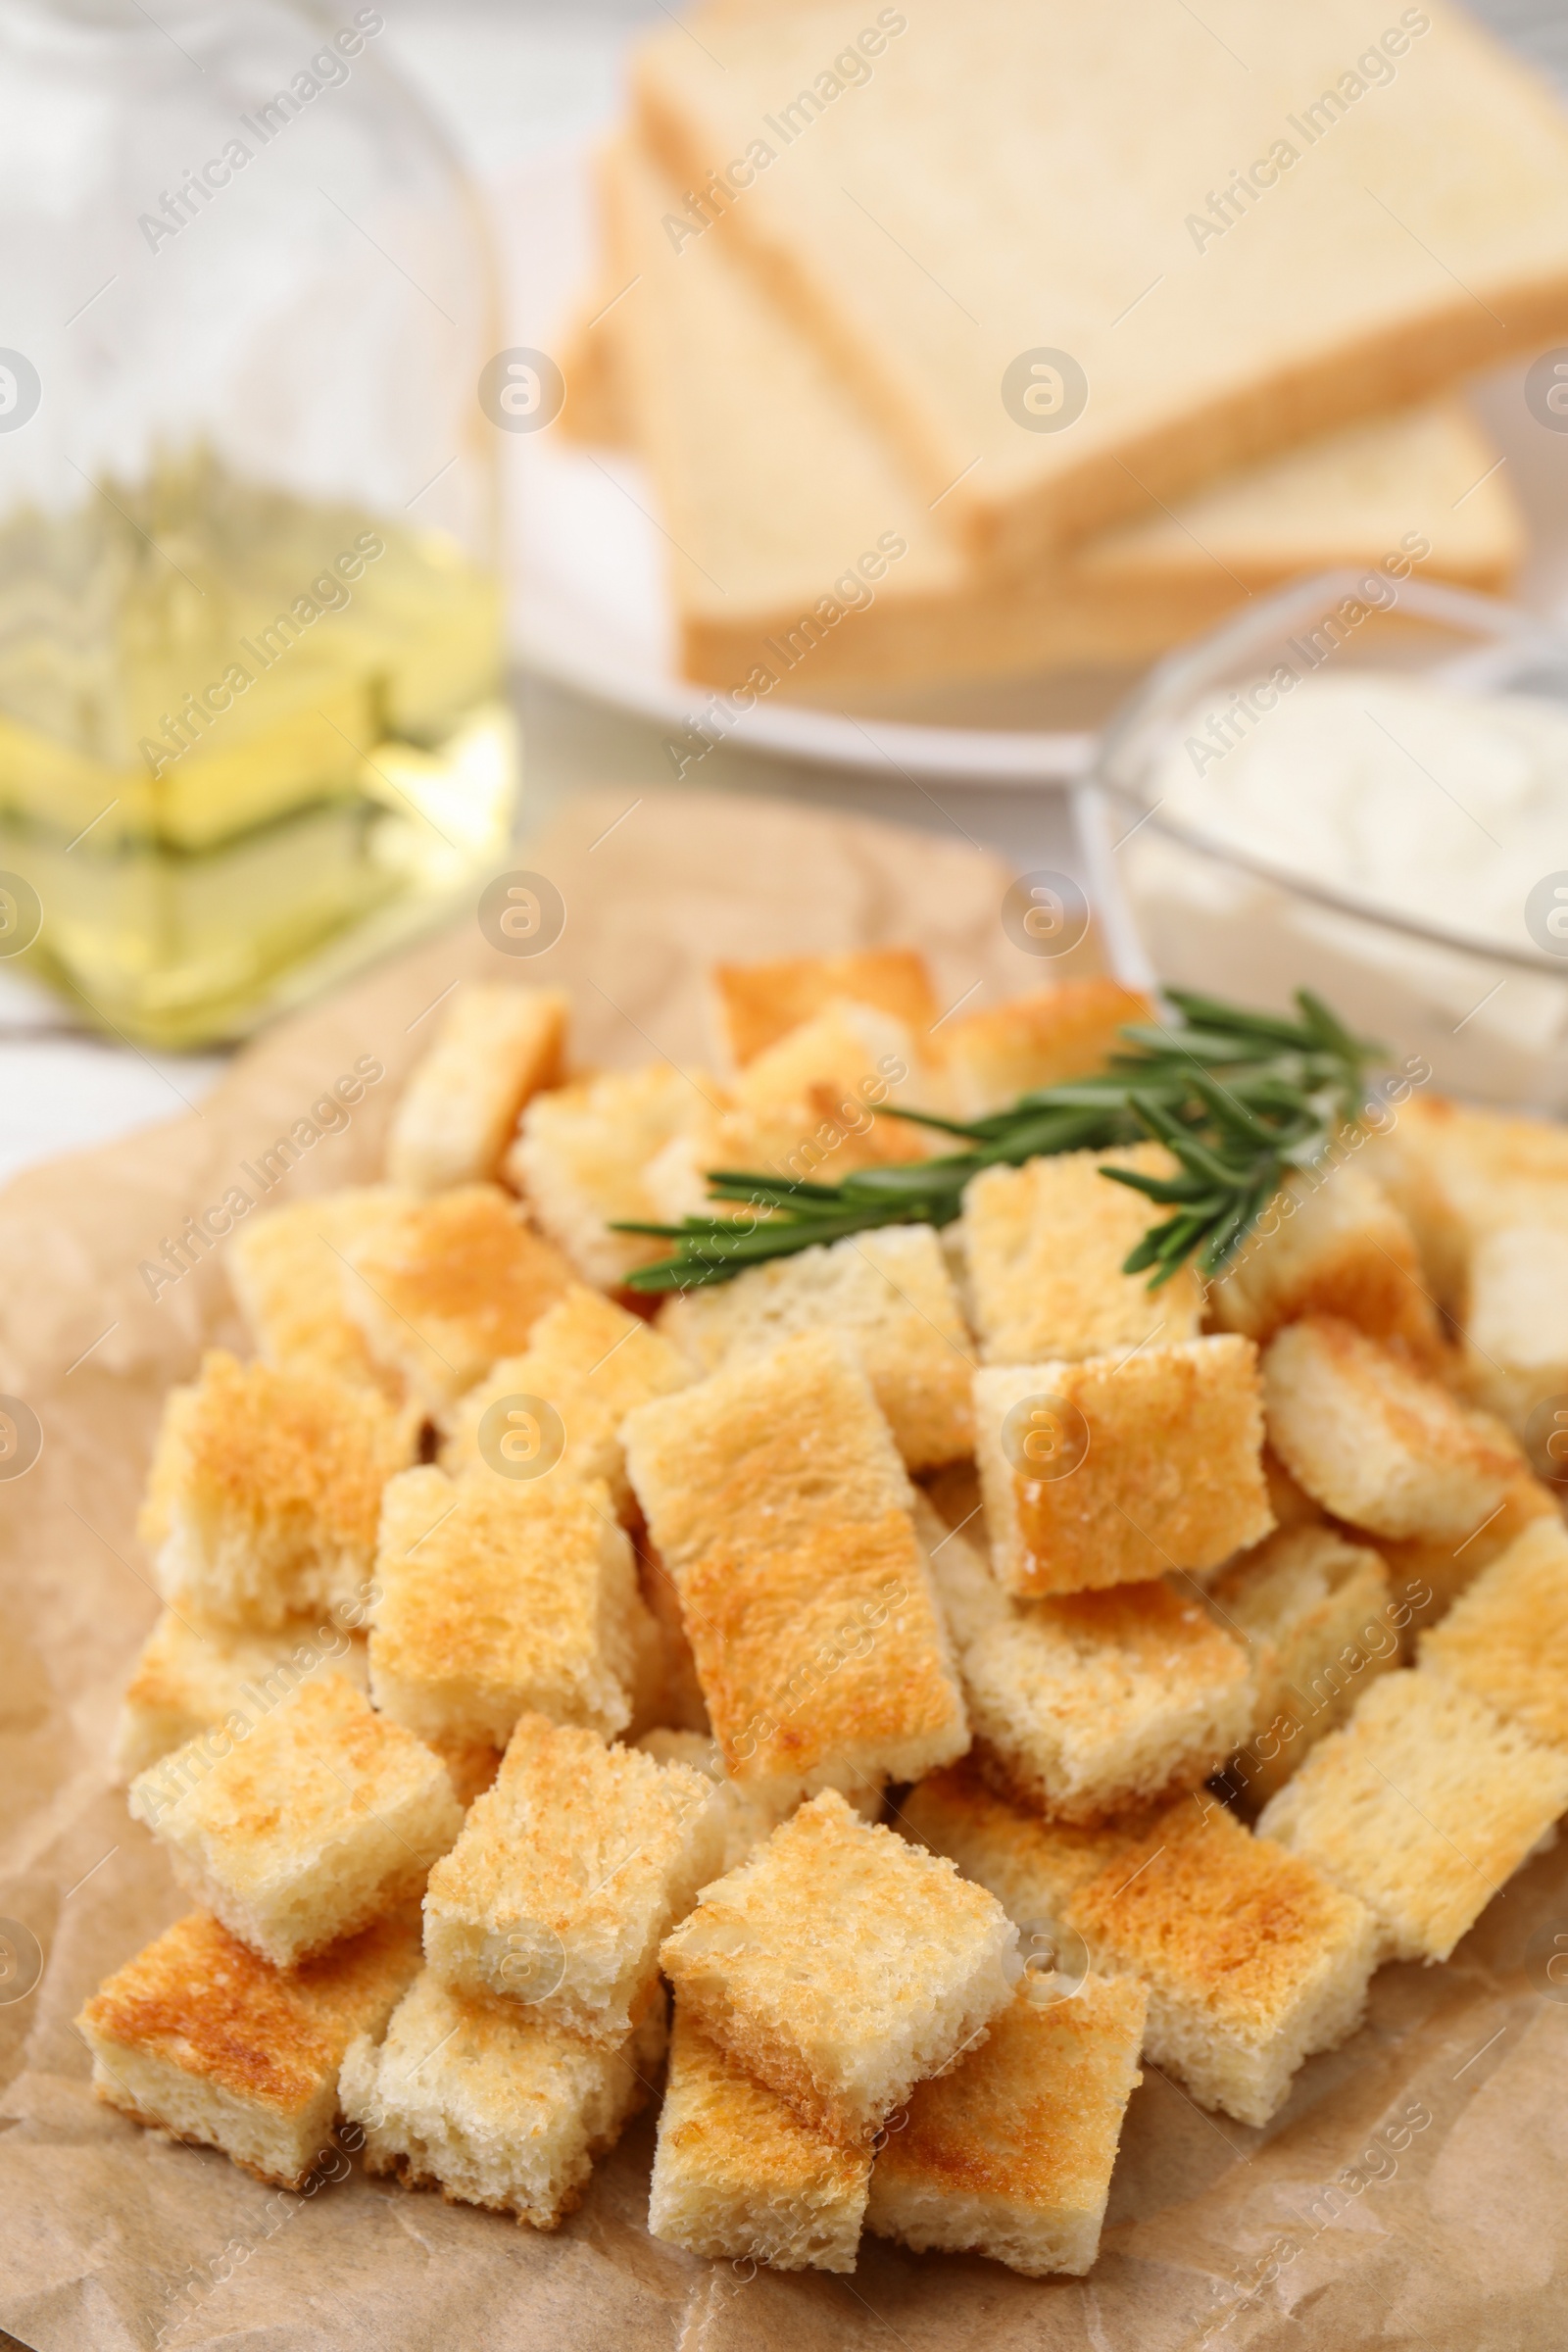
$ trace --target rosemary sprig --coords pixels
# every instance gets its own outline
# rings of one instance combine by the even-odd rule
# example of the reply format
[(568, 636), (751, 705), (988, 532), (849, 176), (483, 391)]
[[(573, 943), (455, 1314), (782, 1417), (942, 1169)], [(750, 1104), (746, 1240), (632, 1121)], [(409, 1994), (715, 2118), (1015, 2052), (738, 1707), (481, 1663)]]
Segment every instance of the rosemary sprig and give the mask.
[(858, 1170), (835, 1185), (796, 1182), (773, 1173), (723, 1169), (708, 1175), (710, 1199), (752, 1208), (753, 1217), (690, 1216), (677, 1225), (621, 1221), (614, 1229), (672, 1240), (674, 1254), (631, 1273), (628, 1287), (646, 1293), (680, 1291), (728, 1280), (747, 1266), (875, 1227), (904, 1223), (945, 1225), (957, 1216), (965, 1185), (983, 1168), (1068, 1151), (1111, 1149), (1154, 1137), (1167, 1145), (1178, 1166), (1169, 1178), (1105, 1167), (1101, 1172), (1172, 1212), (1146, 1235), (1124, 1263), (1127, 1273), (1149, 1272), (1151, 1291), (1169, 1281), (1191, 1259), (1204, 1277), (1218, 1273), (1236, 1252), (1288, 1171), (1316, 1161), (1342, 1127), (1358, 1122), (1366, 1103), (1366, 1068), (1382, 1056), (1382, 1049), (1351, 1034), (1310, 991), (1298, 991), (1298, 1020), (1254, 1012), (1174, 988), (1166, 993), (1179, 1017), (1168, 1024), (1131, 1024), (1103, 1073), (1023, 1095), (1011, 1107), (970, 1122), (883, 1105), (883, 1112), (960, 1139), (969, 1149), (939, 1156)]

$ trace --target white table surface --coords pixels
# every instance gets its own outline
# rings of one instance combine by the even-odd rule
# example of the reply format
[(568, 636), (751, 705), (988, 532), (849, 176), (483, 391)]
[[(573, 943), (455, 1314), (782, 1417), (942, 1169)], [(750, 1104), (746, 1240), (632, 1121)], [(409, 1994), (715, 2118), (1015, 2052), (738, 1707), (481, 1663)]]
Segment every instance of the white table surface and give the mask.
[[(392, 60), (436, 114), (475, 176), (482, 182), (613, 120), (620, 103), (620, 60), (633, 32), (675, 12), (656, 0), (382, 0)], [(0, 971), (0, 1178), (60, 1152), (105, 1140), (177, 1113), (200, 1100), (223, 1066), (223, 1055), (160, 1056), (81, 1031), (71, 1012), (24, 979)], [(704, 788), (771, 794), (891, 817), (996, 849), (1020, 869), (1078, 864), (1064, 802), (1058, 791), (959, 788), (937, 796), (895, 775), (853, 774), (747, 755), (721, 745), (704, 760)], [(630, 799), (663, 790), (671, 776), (660, 730), (526, 675), (514, 681), (526, 740), (524, 823), (537, 824), (580, 783), (620, 784)], [(1563, 0), (1481, 0), (1481, 11), (1568, 78), (1568, 9)]]

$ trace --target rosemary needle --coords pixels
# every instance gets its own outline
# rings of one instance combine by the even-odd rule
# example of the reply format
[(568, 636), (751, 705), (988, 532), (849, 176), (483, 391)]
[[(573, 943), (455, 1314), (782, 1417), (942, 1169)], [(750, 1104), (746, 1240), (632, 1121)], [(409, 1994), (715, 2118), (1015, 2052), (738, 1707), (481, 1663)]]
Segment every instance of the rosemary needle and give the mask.
[(643, 1293), (681, 1291), (729, 1280), (748, 1266), (876, 1227), (911, 1222), (943, 1227), (958, 1215), (965, 1186), (983, 1168), (1070, 1151), (1106, 1150), (1153, 1138), (1169, 1147), (1177, 1171), (1162, 1178), (1109, 1166), (1100, 1172), (1172, 1212), (1149, 1231), (1124, 1262), (1126, 1273), (1148, 1272), (1153, 1291), (1191, 1260), (1204, 1277), (1217, 1273), (1234, 1255), (1288, 1171), (1319, 1159), (1339, 1130), (1359, 1120), (1366, 1104), (1366, 1071), (1384, 1050), (1349, 1033), (1320, 998), (1299, 990), (1297, 1020), (1249, 1010), (1174, 988), (1166, 993), (1179, 1017), (1168, 1024), (1131, 1024), (1102, 1073), (1026, 1094), (1008, 1108), (969, 1122), (884, 1105), (882, 1112), (958, 1139), (967, 1149), (926, 1158), (861, 1169), (835, 1185), (797, 1181), (771, 1171), (720, 1170), (708, 1174), (710, 1197), (731, 1213), (688, 1217), (677, 1225), (619, 1221), (614, 1229), (672, 1241), (673, 1253), (629, 1275), (628, 1287)]

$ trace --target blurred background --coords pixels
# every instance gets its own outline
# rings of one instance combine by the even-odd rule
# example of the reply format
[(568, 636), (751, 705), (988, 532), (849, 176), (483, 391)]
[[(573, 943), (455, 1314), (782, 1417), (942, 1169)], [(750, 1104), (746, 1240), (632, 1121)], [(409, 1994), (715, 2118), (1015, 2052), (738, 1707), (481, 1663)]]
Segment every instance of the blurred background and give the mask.
[[(16, 264), (0, 347), (0, 763), (8, 810), (0, 862), (0, 1172), (197, 1102), (237, 1037), (458, 906), (581, 784), (779, 794), (975, 841), (1087, 891), (1121, 969), (1271, 998), (1310, 975), (1437, 1055), (1451, 1084), (1559, 1108), (1568, 1071), (1556, 866), (1568, 867), (1567, 671), (1556, 654), (1568, 602), (1568, 129), (1499, 74), (1448, 136), (1463, 56), (1428, 73), (1426, 11), (1334, 4), (1401, 61), (1349, 76), (1328, 117), (1298, 120), (1290, 61), (1240, 56), (1254, 0), (1192, 12), (1197, 116), (1244, 72), (1256, 122), (1315, 146), (1346, 185), (1389, 160), (1387, 285), (1369, 269), (1355, 299), (1409, 313), (1385, 386), (1301, 410), (1256, 456), (1165, 461), (1148, 391), (1198, 312), (1162, 314), (1159, 239), (1144, 286), (1118, 278), (1077, 411), (1073, 352), (1026, 344), (1003, 372), (995, 443), (945, 486), (923, 385), (897, 414), (896, 344), (924, 278), (909, 352), (1006, 330), (983, 304), (1027, 239), (1011, 221), (967, 224), (997, 260), (995, 282), (899, 213), (898, 158), (868, 156), (889, 195), (839, 253), (804, 183), (798, 220), (679, 166), (767, 137), (840, 142), (881, 67), (816, 59), (809, 7), (717, 0), (682, 24), (659, 0), (391, 0), (368, 10), (4, 0), (1, 179)], [(1345, 221), (1204, 151), (1196, 131), (1190, 216), (1170, 222), (1203, 296), (1249, 236), (1298, 282), (1315, 233), (1331, 279)], [(1313, 715), (1209, 787), (1190, 713), (1234, 708), (1372, 577)], [(1108, 503), (1058, 562), (1029, 541), (1092, 433), (1140, 492)], [(1568, 12), (1538, 0), (1488, 0), (1472, 11), (1558, 92), (1568, 85)], [(812, 274), (854, 310), (857, 265), (888, 311), (816, 335)], [(1436, 221), (1470, 222), (1466, 160), (1493, 193), (1459, 266)], [(1117, 65), (1118, 105), (1157, 101), (1157, 64), (1131, 51)], [(839, 85), (784, 123), (746, 93), (819, 87), (813, 65)], [(985, 144), (959, 80), (936, 144)], [(881, 60), (910, 19), (865, 7), (863, 58)], [(1121, 443), (1109, 385), (1117, 332), (1133, 350)], [(1420, 340), (1439, 292), (1466, 326)], [(1480, 711), (1464, 735), (1431, 680)], [(1373, 773), (1366, 727), (1395, 743)], [(1072, 251), (1098, 252), (1092, 206)], [(1252, 723), (1213, 735), (1216, 761)]]

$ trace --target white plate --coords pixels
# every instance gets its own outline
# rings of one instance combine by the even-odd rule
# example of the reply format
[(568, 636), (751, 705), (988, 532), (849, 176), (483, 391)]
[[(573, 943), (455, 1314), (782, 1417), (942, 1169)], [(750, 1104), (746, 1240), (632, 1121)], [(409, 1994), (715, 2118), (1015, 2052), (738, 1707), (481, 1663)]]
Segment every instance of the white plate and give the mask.
[[(679, 675), (655, 496), (638, 463), (617, 453), (585, 451), (548, 431), (502, 436), (511, 645), (521, 664), (668, 729), (673, 778), (713, 695)], [(1068, 782), (1084, 773), (1101, 723), (1138, 673), (1084, 672), (957, 688), (919, 707), (888, 696), (857, 709), (760, 704), (724, 719), (724, 736), (754, 750), (827, 764), (974, 784), (1031, 786)], [(502, 261), (508, 342), (553, 351), (582, 290), (594, 280), (595, 244), (588, 148), (572, 143), (509, 171), (490, 190)], [(1534, 550), (1516, 601), (1560, 619), (1568, 613), (1568, 437), (1544, 433), (1524, 408), (1521, 368), (1490, 379), (1477, 400), (1531, 519)]]

